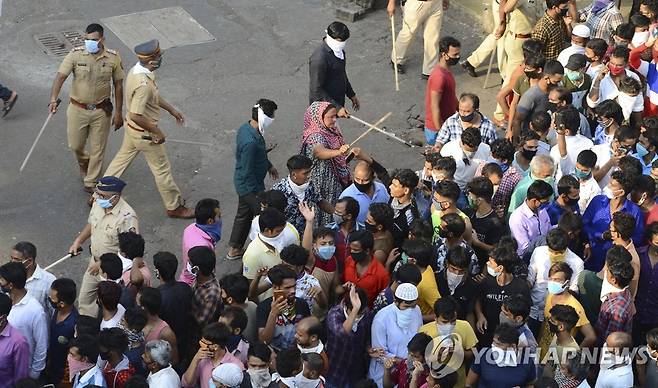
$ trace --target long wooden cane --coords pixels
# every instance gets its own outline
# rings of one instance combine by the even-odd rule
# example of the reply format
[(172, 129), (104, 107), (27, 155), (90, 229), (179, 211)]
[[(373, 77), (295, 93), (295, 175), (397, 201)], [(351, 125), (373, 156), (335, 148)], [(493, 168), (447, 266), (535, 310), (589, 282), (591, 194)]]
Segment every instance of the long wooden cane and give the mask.
[(391, 29), (392, 39), (392, 48), (394, 60), (393, 61), (394, 70), (395, 86), (395, 91), (399, 91), (398, 69), (397, 56), (396, 43), (395, 28), (394, 13), (390, 18)]
[(483, 89), (487, 89), (487, 86), (491, 71), (494, 59), (495, 56), (496, 58), (497, 52), (497, 40), (496, 42), (496, 46), (491, 54), (487, 72), (483, 86)]
[(356, 143), (367, 135), (379, 125), (389, 117), (392, 113), (393, 112), (388, 112), (388, 113), (378, 120), (376, 123), (372, 124), (365, 124), (370, 126), (369, 127), (366, 131), (365, 131), (358, 137), (352, 142), (349, 145), (350, 148)]

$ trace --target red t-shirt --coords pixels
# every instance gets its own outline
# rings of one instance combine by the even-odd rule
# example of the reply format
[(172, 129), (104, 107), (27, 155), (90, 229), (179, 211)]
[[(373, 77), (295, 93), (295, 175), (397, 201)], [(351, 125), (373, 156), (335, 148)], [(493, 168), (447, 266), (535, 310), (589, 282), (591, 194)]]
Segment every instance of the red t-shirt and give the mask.
[(645, 225), (647, 226), (652, 223), (658, 221), (658, 204), (657, 204), (653, 206), (649, 212), (645, 214), (646, 218), (645, 219)]
[(437, 65), (433, 69), (427, 82), (425, 98), (425, 111), (426, 115), (425, 122), (425, 127), (436, 132), (441, 128), (437, 124), (432, 121), (431, 101), (431, 91), (437, 91), (440, 95), (439, 106), (441, 123), (443, 122), (455, 113), (458, 108), (458, 101), (456, 95), (456, 86), (454, 76), (449, 70)]
[(382, 290), (388, 286), (389, 278), (388, 272), (382, 264), (373, 257), (368, 267), (361, 277), (358, 276), (356, 267), (356, 263), (351, 256), (348, 256), (345, 261), (344, 282), (353, 282), (358, 288), (363, 288), (368, 297), (370, 307), (377, 296)]

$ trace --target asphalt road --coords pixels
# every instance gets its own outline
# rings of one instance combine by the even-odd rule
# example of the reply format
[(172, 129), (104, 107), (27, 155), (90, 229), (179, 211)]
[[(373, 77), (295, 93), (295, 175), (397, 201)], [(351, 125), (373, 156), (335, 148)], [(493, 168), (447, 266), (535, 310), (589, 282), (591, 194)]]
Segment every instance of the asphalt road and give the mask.
[[(325, 27), (335, 19), (331, 2), (322, 0), (270, 0), (252, 1), (230, 0), (190, 0), (182, 2), (168, 0), (110, 1), (35, 0), (26, 2), (4, 2), (0, 24), (0, 82), (17, 91), (21, 97), (11, 114), (0, 123), (0, 262), (8, 261), (10, 246), (21, 239), (31, 241), (38, 246), (38, 261), (44, 266), (64, 255), (71, 242), (84, 225), (89, 211), (74, 157), (67, 147), (65, 108), (54, 117), (24, 171), (18, 174), (19, 166), (47, 115), (50, 87), (61, 58), (47, 56), (36, 42), (34, 35), (71, 29), (82, 30), (89, 23), (112, 16), (181, 5), (200, 24), (217, 39), (212, 42), (173, 48), (166, 51), (162, 68), (157, 71), (159, 89), (163, 96), (186, 115), (186, 124), (181, 128), (164, 112), (161, 126), (169, 137), (212, 143), (212, 148), (166, 143), (175, 178), (190, 206), (205, 197), (219, 198), (221, 204), (224, 229), (222, 242), (217, 249), (217, 275), (239, 270), (240, 263), (223, 260), (237, 201), (232, 182), (235, 130), (249, 118), (252, 105), (261, 97), (273, 99), (279, 106), (276, 120), (266, 135), (268, 143), (278, 143), (278, 148), (271, 153), (272, 161), (283, 175), (288, 157), (298, 152), (303, 117), (308, 101), (308, 57), (324, 35)], [(422, 38), (414, 44), (408, 65), (408, 73), (400, 77), (400, 92), (395, 92), (389, 61), (391, 40), (388, 20), (384, 11), (380, 10), (349, 26), (352, 33), (347, 45), (348, 73), (362, 104), (358, 117), (373, 122), (391, 110), (394, 115), (383, 125), (400, 135), (421, 138), (422, 132), (416, 127), (423, 120), (425, 82), (419, 78), (422, 58)], [(123, 196), (139, 214), (141, 232), (147, 242), (146, 262), (152, 266), (152, 255), (163, 249), (180, 255), (182, 231), (190, 221), (166, 219), (159, 194), (143, 157), (138, 157), (122, 177), (128, 183)], [(373, 132), (359, 144), (388, 167), (418, 168), (423, 164), (421, 154)], [(477, 46), (482, 38), (478, 22), (453, 7), (444, 17), (443, 33), (458, 37), (463, 43), (462, 58)], [(495, 88), (482, 90), (483, 76), (473, 80), (456, 67), (458, 92), (474, 92), (480, 95), (484, 114), (493, 113)], [(113, 32), (106, 28), (106, 46), (119, 50), (127, 70), (137, 61), (131, 50)], [(54, 269), (56, 275), (80, 280), (87, 261), (76, 257)], [(341, 120), (340, 125), (348, 141), (357, 137), (364, 128), (353, 121)], [(123, 132), (111, 133), (106, 159), (106, 166), (119, 148)], [(64, 87), (62, 98), (66, 102), (70, 80)]]

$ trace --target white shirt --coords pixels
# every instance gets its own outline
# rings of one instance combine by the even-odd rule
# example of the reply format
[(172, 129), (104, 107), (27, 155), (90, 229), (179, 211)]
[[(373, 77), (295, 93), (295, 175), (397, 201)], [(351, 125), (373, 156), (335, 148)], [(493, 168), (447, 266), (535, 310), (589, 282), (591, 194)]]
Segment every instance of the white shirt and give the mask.
[(558, 144), (551, 148), (550, 155), (556, 166), (557, 173), (555, 179), (557, 182), (563, 175), (567, 175), (573, 173), (578, 155), (581, 151), (593, 148), (593, 141), (582, 135), (578, 134), (572, 136), (565, 136), (567, 154), (563, 159), (560, 155)]
[(490, 146), (485, 143), (480, 144), (474, 156), (470, 160), (470, 164), (468, 165), (464, 163), (464, 159), (466, 156), (462, 147), (461, 139), (454, 139), (445, 144), (441, 149), (440, 154), (444, 157), (452, 156), (456, 163), (456, 171), (454, 175), (454, 180), (462, 190), (463, 190), (470, 181), (474, 178), (477, 168), (482, 161), (488, 161), (491, 155)]
[[(592, 147), (592, 151), (596, 154), (597, 158), (596, 167), (600, 168), (604, 165), (611, 159), (612, 155), (612, 150), (609, 144), (599, 144)], [(618, 167), (613, 166), (608, 172), (598, 183), (602, 190), (608, 183), (610, 179), (611, 175)]]
[[(546, 245), (535, 248), (532, 254), (528, 268), (528, 281), (531, 287), (531, 294), (532, 304), (530, 312), (530, 317), (543, 322), (544, 316), (544, 308), (547, 295), (548, 275), (551, 265), (551, 261), (549, 257), (549, 249)], [(567, 248), (564, 261), (570, 266), (573, 271), (569, 287), (570, 290), (577, 292), (578, 288), (577, 280), (579, 275), (584, 269), (584, 264), (581, 258)]]
[(562, 65), (565, 68), (571, 55), (576, 54), (585, 54), (585, 47), (580, 46), (572, 43), (571, 46), (568, 47), (561, 51), (557, 59)]
[[(595, 108), (602, 102), (609, 99), (612, 100), (616, 99), (619, 94), (619, 91), (617, 86), (608, 72), (600, 82), (599, 97), (597, 101), (595, 102), (591, 100), (588, 93), (586, 99), (587, 103), (591, 108)], [(642, 92), (635, 97), (635, 101), (632, 110), (634, 112), (640, 112), (644, 111), (644, 100)], [(635, 72), (625, 69), (626, 75), (631, 77), (639, 81), (639, 77)], [(594, 85), (594, 81), (593, 79), (592, 88)]]
[(103, 387), (107, 387), (107, 385), (101, 369), (97, 366), (95, 366), (81, 376), (80, 376), (79, 372), (74, 378), (73, 383), (73, 388), (81, 388), (86, 387), (89, 385), (95, 385)]
[[(293, 245), (300, 245), (300, 240), (299, 233), (294, 226), (290, 223), (286, 221), (286, 226), (282, 232), (280, 237), (283, 241), (282, 242), (283, 246)], [(258, 235), (260, 231), (259, 222), (259, 216), (256, 216), (252, 221), (248, 237), (251, 241), (255, 240)]]
[(606, 66), (605, 64), (601, 63), (601, 64), (594, 66), (589, 66), (586, 71), (586, 74), (590, 75), (593, 83), (595, 79), (598, 75), (602, 68)]
[(632, 365), (630, 364), (613, 369), (601, 368), (597, 378), (595, 388), (633, 388), (633, 374)]
[(602, 192), (601, 188), (597, 182), (593, 177), (591, 177), (585, 182), (580, 181), (580, 199), (578, 203), (581, 214), (585, 211), (592, 199), (596, 196), (601, 194)]
[(49, 302), (49, 295), (52, 282), (56, 279), (54, 275), (40, 267), (37, 263), (33, 275), (26, 281), (25, 288), (28, 292), (28, 294), (38, 301), (46, 313), (49, 318), (52, 314), (53, 310)]
[(124, 315), (126, 310), (125, 309), (121, 304), (117, 304), (117, 311), (113, 317), (108, 320), (103, 319), (100, 325), (100, 330), (112, 328), (117, 327)]
[(38, 301), (29, 295), (25, 295), (17, 304), (13, 305), (8, 316), (8, 322), (23, 335), (29, 344), (31, 359), (29, 370), (29, 377), (36, 379), (45, 368), (48, 345), (48, 322), (42, 306)]
[(180, 378), (174, 369), (169, 365), (168, 367), (161, 370), (155, 373), (149, 373), (147, 380), (149, 388), (181, 388), (181, 382)]

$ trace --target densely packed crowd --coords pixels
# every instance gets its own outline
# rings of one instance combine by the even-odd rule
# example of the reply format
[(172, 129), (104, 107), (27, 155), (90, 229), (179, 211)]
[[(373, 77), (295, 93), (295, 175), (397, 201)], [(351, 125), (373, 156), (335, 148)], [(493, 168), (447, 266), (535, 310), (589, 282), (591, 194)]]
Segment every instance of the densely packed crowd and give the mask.
[[(179, 387), (400, 387), (511, 387), (552, 386), (560, 388), (658, 386), (658, 153), (658, 10), (657, 0), (641, 0), (627, 23), (612, 0), (596, 0), (580, 11), (570, 0), (492, 0), (495, 28), (478, 49), (461, 63), (461, 44), (456, 38), (437, 36), (447, 0), (408, 0), (404, 6), (404, 25), (391, 58), (397, 72), (405, 72), (406, 50), (420, 25), (425, 25), (425, 58), (421, 75), (427, 77), (424, 163), (418, 170), (390, 169), (361, 148), (348, 145), (338, 126), (338, 118), (349, 117), (346, 96), (357, 110), (361, 104), (347, 77), (345, 48), (350, 32), (345, 24), (332, 22), (322, 43), (309, 59), (310, 94), (299, 151), (287, 160), (288, 175), (281, 179), (269, 159), (264, 130), (275, 120), (276, 102), (261, 98), (251, 110), (251, 119), (237, 130), (234, 184), (239, 198), (226, 260), (242, 260), (242, 271), (218, 277), (215, 249), (223, 234), (219, 200), (202, 198), (194, 208), (194, 221), (183, 231), (181, 255), (163, 251), (146, 258), (137, 213), (121, 196), (125, 183), (113, 173), (84, 185), (93, 192), (88, 220), (69, 249), (75, 255), (90, 241), (90, 263), (81, 282), (54, 276), (38, 264), (35, 244), (20, 241), (11, 248), (11, 261), (0, 268), (0, 387), (29, 387), (52, 383), (56, 387), (160, 388)], [(481, 113), (479, 96), (466, 92), (459, 95), (451, 68), (460, 64), (470, 76), (496, 50), (503, 83), (492, 118)], [(128, 90), (129, 131), (152, 132), (154, 146), (161, 146), (165, 135), (148, 119), (147, 78)], [(169, 216), (190, 217), (172, 180), (154, 170)], [(140, 61), (130, 72), (150, 77), (162, 61), (157, 41), (135, 48)], [(71, 54), (68, 72), (79, 72), (74, 55), (93, 55), (102, 45), (102, 27), (90, 24), (86, 49)], [(268, 173), (278, 181), (267, 191), (263, 181)], [(162, 101), (160, 105), (182, 122), (182, 115)], [(389, 1), (388, 13), (396, 13), (396, 1)]]

